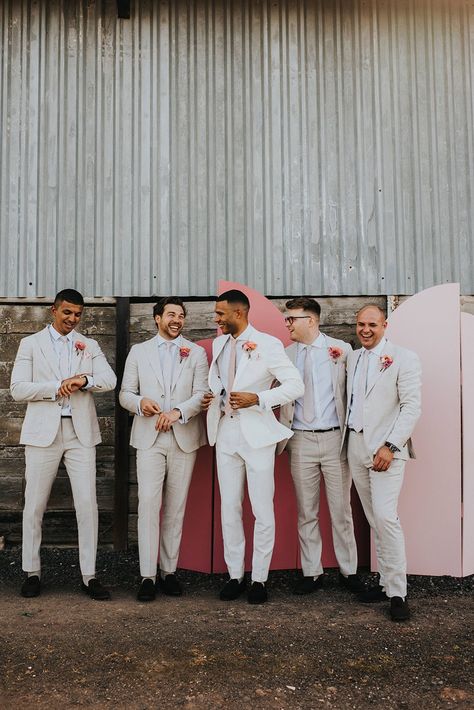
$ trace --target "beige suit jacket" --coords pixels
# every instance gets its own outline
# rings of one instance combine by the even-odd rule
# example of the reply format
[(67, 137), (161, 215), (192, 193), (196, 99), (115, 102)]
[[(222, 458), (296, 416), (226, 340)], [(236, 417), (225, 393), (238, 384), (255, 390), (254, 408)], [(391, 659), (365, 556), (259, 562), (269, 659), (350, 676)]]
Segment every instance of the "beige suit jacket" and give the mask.
[[(382, 366), (368, 383), (363, 412), (363, 435), (368, 450), (373, 454), (387, 441), (393, 444), (401, 450), (394, 457), (406, 460), (415, 456), (411, 440), (411, 435), (421, 412), (421, 365), (418, 354), (387, 341), (383, 354), (392, 358), (392, 364), (384, 370)], [(359, 349), (350, 354), (348, 360), (347, 399), (348, 403), (346, 415), (344, 438), (347, 432), (347, 423), (352, 395), (354, 376), (358, 360), (363, 350)]]
[[(164, 381), (159, 357), (157, 336), (149, 340), (132, 347), (126, 361), (119, 399), (121, 406), (135, 415), (132, 427), (130, 444), (137, 449), (148, 449), (152, 447), (160, 433), (154, 428), (158, 416), (148, 417), (136, 415), (140, 401), (144, 397), (153, 399), (161, 406), (165, 399)], [(181, 450), (188, 453), (194, 451), (206, 443), (204, 422), (200, 415), (202, 395), (208, 391), (207, 381), (208, 373), (207, 357), (203, 348), (190, 341), (182, 338), (182, 346), (191, 348), (188, 357), (184, 358), (175, 366), (171, 391), (171, 408), (180, 407), (185, 423), (179, 422), (174, 423), (172, 428), (177, 442)]]
[[(342, 355), (335, 360), (328, 354), (328, 358), (331, 362), (332, 374), (332, 384), (337, 415), (341, 429), (343, 432), (346, 412), (346, 369), (347, 357), (352, 351), (351, 345), (342, 340), (330, 337), (325, 335), (328, 348), (338, 348), (342, 350)], [(293, 423), (295, 407), (294, 401), (281, 407), (280, 414), (280, 422), (286, 426), (291, 430)], [(293, 343), (286, 348), (286, 352), (291, 361), (296, 364), (298, 343)], [(284, 440), (277, 445), (277, 454), (280, 454), (285, 448), (288, 440)]]
[[(251, 327), (249, 340), (255, 343), (257, 347), (249, 353), (243, 353), (238, 364), (232, 391), (252, 392), (259, 396), (259, 405), (240, 409), (239, 414), (242, 432), (250, 447), (259, 448), (274, 444), (288, 437), (288, 430), (275, 417), (272, 409), (292, 401), (303, 395), (304, 385), (298, 370), (289, 359), (280, 340), (267, 334), (262, 333)], [(222, 335), (213, 340), (213, 357), (209, 374), (209, 387), (215, 396), (208, 411), (207, 422), (209, 443), (213, 445), (216, 441), (219, 421), (222, 415), (222, 392), (225, 388), (219, 376), (217, 361), (230, 335)], [(271, 388), (276, 379), (279, 385)]]
[[(57, 397), (57, 383), (62, 380), (60, 372), (58, 358), (54, 350), (48, 326), (41, 331), (21, 340), (12, 373), (10, 389), (13, 399), (18, 402), (28, 402), (20, 440), (21, 444), (43, 447), (49, 446), (55, 438), (60, 424), (62, 403), (62, 398)], [(94, 379), (94, 387), (87, 390), (74, 392), (70, 398), (73, 425), (77, 436), (83, 446), (90, 447), (97, 445), (101, 440), (100, 433), (92, 391), (104, 392), (115, 388), (116, 377), (96, 341), (73, 330), (73, 345), (71, 375), (80, 374), (91, 375)], [(79, 341), (86, 345), (84, 350), (75, 349), (74, 344)]]

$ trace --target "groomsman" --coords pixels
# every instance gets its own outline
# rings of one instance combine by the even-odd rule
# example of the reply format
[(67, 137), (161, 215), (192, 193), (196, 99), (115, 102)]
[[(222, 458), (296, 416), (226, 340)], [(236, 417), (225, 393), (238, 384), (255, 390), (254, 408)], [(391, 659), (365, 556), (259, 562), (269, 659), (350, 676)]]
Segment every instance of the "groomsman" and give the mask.
[(367, 304), (357, 314), (356, 332), (362, 348), (350, 354), (348, 360), (348, 405), (345, 429), (349, 431), (348, 458), (354, 482), (368, 521), (373, 530), (381, 583), (358, 596), (361, 602), (368, 603), (390, 599), (390, 612), (392, 620), (401, 621), (409, 618), (410, 612), (407, 600), (406, 563), (404, 537), (397, 511), (398, 500), (403, 481), (406, 459), (415, 457), (410, 438), (421, 411), (421, 365), (418, 357), (414, 352), (395, 345), (386, 339), (385, 332), (387, 324), (385, 314), (377, 305)]
[[(178, 560), (186, 502), (198, 448), (206, 443), (204, 423), (200, 415), (202, 395), (207, 391), (208, 364), (204, 349), (181, 336), (187, 311), (181, 298), (168, 297), (160, 299), (153, 309), (153, 315), (158, 331), (157, 335), (143, 343), (133, 346), (127, 358), (119, 399), (122, 406), (135, 415), (131, 435), (131, 445), (137, 449), (138, 513), (138, 535), (141, 581), (137, 596), (139, 601), (147, 602), (155, 599), (158, 553), (159, 545), (160, 574), (158, 583), (164, 594), (180, 597), (182, 588), (175, 574)], [(160, 509), (162, 514), (160, 531)]]
[(291, 472), (295, 488), (298, 512), (298, 528), (303, 576), (292, 591), (298, 595), (308, 594), (322, 587), (322, 542), (319, 521), (320, 486), (323, 476), (331, 520), (334, 548), (340, 570), (339, 579), (342, 586), (353, 592), (363, 592), (364, 586), (357, 575), (357, 551), (353, 526), (350, 498), (351, 480), (345, 447), (340, 448), (344, 424), (346, 401), (345, 387), (346, 379), (346, 358), (353, 348), (344, 341), (332, 338), (319, 331), (321, 307), (313, 298), (301, 297), (287, 301), (285, 322), (293, 342), (286, 350), (288, 357), (297, 367), (304, 380), (305, 388), (304, 396), (281, 408), (280, 421), (294, 431), (290, 441), (278, 443), (277, 454), (286, 447), (290, 455)]
[(20, 593), (25, 597), (37, 597), (41, 590), (40, 552), (42, 519), (59, 464), (62, 458), (70, 480), (78, 526), (80, 569), (82, 574), (82, 590), (95, 600), (110, 599), (110, 594), (95, 577), (95, 569), (98, 529), (98, 515), (96, 499), (96, 446), (101, 439), (92, 393), (112, 390), (116, 383), (116, 378), (97, 342), (80, 334), (75, 329), (82, 317), (84, 306), (83, 295), (72, 289), (64, 289), (56, 295), (52, 308), (53, 322), (39, 332), (21, 340), (11, 376), (11, 394), (15, 401), (28, 403), (19, 443), (25, 444), (26, 478), (22, 549), (23, 570), (28, 574)]
[[(229, 579), (219, 594), (222, 600), (234, 600), (245, 590), (244, 569), (245, 540), (242, 518), (242, 506), (245, 480), (255, 520), (251, 585), (248, 595), (248, 603), (259, 604), (267, 601), (266, 583), (274, 544), (275, 527), (273, 501), (274, 493), (274, 457), (276, 443), (288, 437), (288, 430), (276, 420), (272, 408), (289, 402), (302, 395), (304, 388), (300, 375), (285, 353), (280, 340), (258, 331), (248, 323), (249, 301), (243, 291), (231, 290), (218, 296), (215, 308), (215, 321), (223, 333), (213, 341), (213, 356), (209, 376), (209, 385), (212, 393), (203, 398), (203, 407), (208, 410), (207, 422), (209, 442), (216, 445), (218, 476), (221, 498), (221, 514), (225, 559), (229, 572)], [(272, 384), (276, 379), (279, 384), (272, 389)]]

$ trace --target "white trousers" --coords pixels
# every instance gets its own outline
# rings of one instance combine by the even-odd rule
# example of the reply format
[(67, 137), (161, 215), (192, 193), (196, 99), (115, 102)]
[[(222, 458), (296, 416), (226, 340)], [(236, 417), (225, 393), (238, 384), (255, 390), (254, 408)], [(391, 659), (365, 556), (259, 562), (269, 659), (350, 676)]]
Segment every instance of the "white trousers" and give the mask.
[(396, 596), (405, 598), (407, 586), (406, 581), (406, 561), (404, 535), (397, 512), (398, 500), (404, 477), (405, 461), (400, 459), (394, 459), (386, 472), (377, 472), (372, 469), (372, 457), (366, 446), (362, 433), (349, 432), (348, 460), (355, 485), (367, 519), (373, 531), (381, 585), (389, 598)]
[[(164, 574), (171, 574), (175, 572), (178, 560), (186, 502), (197, 452), (184, 453), (177, 444), (173, 431), (160, 433), (152, 447), (148, 449), (137, 449), (138, 511), (138, 534), (140, 569), (141, 577), (154, 577), (157, 571), (158, 553), (159, 548), (160, 571)], [(160, 510), (162, 515), (160, 532)]]
[(245, 567), (245, 539), (242, 515), (242, 505), (246, 480), (253, 515), (255, 519), (254, 528), (252, 570), (252, 581), (266, 583), (274, 545), (275, 525), (273, 501), (274, 493), (274, 467), (275, 445), (268, 446), (257, 449), (251, 448), (243, 437), (238, 416), (223, 416), (220, 421), (216, 445), (217, 468), (221, 499), (221, 516), (224, 546), (224, 556), (231, 580), (243, 578)]
[(347, 461), (340, 458), (341, 431), (337, 430), (321, 433), (295, 431), (287, 446), (290, 456), (291, 472), (296, 493), (298, 516), (298, 533), (300, 545), (303, 576), (319, 576), (324, 572), (321, 561), (322, 551), (322, 541), (319, 523), (319, 512), (321, 475), (323, 475), (331, 521), (335, 555), (342, 573), (346, 576), (357, 573), (357, 550), (354, 532), (350, 499), (351, 477)]
[(47, 447), (25, 446), (26, 477), (25, 504), (23, 515), (22, 561), (24, 572), (40, 571), (40, 553), (42, 521), (55, 477), (62, 457), (70, 480), (77, 521), (80, 568), (83, 576), (94, 576), (98, 533), (98, 514), (96, 498), (96, 447), (84, 447), (77, 438), (71, 418), (63, 418), (53, 443)]

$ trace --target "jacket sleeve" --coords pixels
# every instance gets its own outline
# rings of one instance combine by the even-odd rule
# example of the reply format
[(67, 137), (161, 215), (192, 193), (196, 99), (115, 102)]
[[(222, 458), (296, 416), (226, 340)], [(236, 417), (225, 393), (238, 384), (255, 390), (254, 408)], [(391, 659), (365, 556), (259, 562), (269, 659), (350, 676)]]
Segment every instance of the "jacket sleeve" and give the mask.
[(126, 360), (119, 398), (121, 406), (133, 414), (137, 414), (138, 406), (142, 398), (139, 392), (139, 381), (138, 362), (137, 362), (135, 346), (133, 346)]
[(397, 418), (387, 439), (401, 450), (406, 444), (412, 433), (421, 413), (421, 364), (418, 356), (416, 353), (409, 351), (400, 367), (397, 383), (398, 393), (400, 404), (400, 410)]
[(92, 340), (93, 345), (91, 349), (92, 363), (92, 375), (94, 382), (94, 386), (88, 389), (89, 392), (93, 392), (98, 391), (103, 392), (115, 389), (117, 380), (116, 376), (109, 364), (98, 343), (94, 340)]
[(30, 337), (21, 340), (13, 368), (11, 378), (10, 389), (11, 395), (15, 401), (19, 402), (40, 401), (55, 401), (57, 397), (57, 393), (58, 383), (56, 379), (51, 381), (37, 382), (33, 382), (33, 343)]
[(258, 393), (260, 406), (262, 409), (269, 410), (276, 406), (280, 406), (295, 400), (303, 396), (304, 392), (304, 383), (296, 366), (292, 364), (285, 351), (282, 344), (276, 338), (265, 355), (267, 360), (268, 369), (278, 382), (277, 386), (271, 388)]

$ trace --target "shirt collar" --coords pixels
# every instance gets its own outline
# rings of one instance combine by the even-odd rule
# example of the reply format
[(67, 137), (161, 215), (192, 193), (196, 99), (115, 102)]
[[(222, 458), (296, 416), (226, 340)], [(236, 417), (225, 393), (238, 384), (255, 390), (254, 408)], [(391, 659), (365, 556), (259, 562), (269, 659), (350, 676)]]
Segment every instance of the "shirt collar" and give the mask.
[(363, 348), (363, 350), (367, 350), (368, 353), (373, 355), (380, 356), (385, 348), (387, 342), (387, 338), (383, 337), (379, 343), (378, 342), (377, 346), (369, 350)]
[(168, 340), (164, 338), (158, 333), (156, 337), (157, 337), (159, 347), (163, 345), (164, 344), (170, 344), (174, 345), (178, 347), (181, 347), (182, 341), (182, 336), (180, 335), (176, 338), (172, 340)]
[[(248, 325), (244, 331), (236, 338), (237, 342), (244, 342), (249, 340), (252, 333), (253, 328), (249, 323)], [(229, 336), (229, 338), (230, 338), (234, 336)]]
[[(56, 341), (63, 337), (62, 334), (57, 331), (51, 323), (49, 326), (49, 330), (50, 334), (54, 341)], [(65, 336), (69, 342), (72, 342), (73, 338), (74, 330), (73, 330)]]
[(298, 350), (300, 353), (304, 351), (305, 348), (309, 348), (314, 347), (320, 349), (326, 349), (326, 337), (324, 333), (320, 332), (313, 342), (309, 344), (298, 343)]

